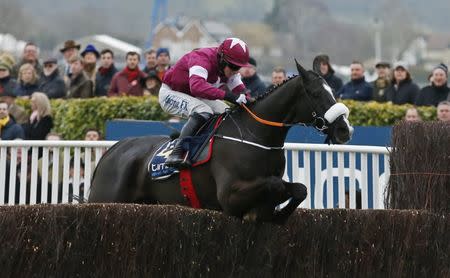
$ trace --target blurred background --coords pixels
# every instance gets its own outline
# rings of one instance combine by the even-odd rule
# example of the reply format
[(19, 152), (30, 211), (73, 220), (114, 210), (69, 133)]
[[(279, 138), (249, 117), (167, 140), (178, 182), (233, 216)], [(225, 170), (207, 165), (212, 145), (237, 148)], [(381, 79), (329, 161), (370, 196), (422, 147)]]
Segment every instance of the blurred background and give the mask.
[(60, 55), (58, 50), (65, 40), (73, 39), (82, 44), (93, 43), (100, 50), (104, 45), (126, 43), (136, 47), (143, 52), (149, 48), (169, 47), (171, 54), (171, 61), (175, 61), (183, 54), (194, 48), (218, 44), (223, 38), (231, 36), (239, 37), (248, 43), (252, 55), (258, 62), (258, 72), (263, 76), (269, 76), (274, 66), (282, 65), (290, 72), (294, 72), (294, 57), (310, 68), (314, 55), (328, 53), (338, 75), (348, 80), (348, 67), (353, 60), (363, 61), (367, 69), (369, 79), (373, 72), (375, 63), (382, 60), (389, 62), (402, 61), (408, 64), (417, 83), (425, 85), (430, 70), (439, 62), (450, 63), (450, 26), (448, 20), (450, 12), (450, 0), (421, 1), (417, 0), (378, 1), (360, 0), (233, 0), (226, 1), (208, 0), (135, 0), (131, 1), (103, 0), (92, 1), (88, 0), (66, 1), (40, 0), (0, 0), (0, 51), (8, 51), (19, 57), (26, 41), (32, 41), (40, 47), (42, 57), (47, 54)]

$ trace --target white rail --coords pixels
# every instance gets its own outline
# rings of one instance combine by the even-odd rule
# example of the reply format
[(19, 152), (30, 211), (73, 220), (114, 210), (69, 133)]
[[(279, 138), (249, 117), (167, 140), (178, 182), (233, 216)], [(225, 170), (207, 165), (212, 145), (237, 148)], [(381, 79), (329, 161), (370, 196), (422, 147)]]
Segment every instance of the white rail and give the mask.
[[(90, 185), (90, 179), (97, 164), (105, 150), (113, 145), (117, 141), (0, 141), (0, 204), (71, 203), (78, 203), (72, 196), (88, 197)], [(305, 184), (308, 189), (308, 197), (300, 206), (307, 208), (342, 208), (347, 207), (356, 208), (359, 203), (362, 208), (384, 208), (383, 201), (383, 194), (389, 178), (389, 149), (384, 147), (364, 146), (285, 143), (286, 163), (285, 179)], [(23, 156), (22, 153), (29, 153), (29, 156)]]

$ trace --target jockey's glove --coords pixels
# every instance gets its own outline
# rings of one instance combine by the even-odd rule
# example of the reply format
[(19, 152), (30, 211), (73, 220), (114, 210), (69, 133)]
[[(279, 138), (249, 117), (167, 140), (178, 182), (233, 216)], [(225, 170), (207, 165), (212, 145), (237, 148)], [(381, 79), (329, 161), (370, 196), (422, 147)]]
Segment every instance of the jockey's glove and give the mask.
[(247, 98), (246, 95), (242, 93), (242, 94), (235, 95), (235, 94), (229, 91), (226, 91), (225, 94), (224, 100), (234, 103), (239, 105), (243, 103), (244, 104), (248, 103), (247, 102)]

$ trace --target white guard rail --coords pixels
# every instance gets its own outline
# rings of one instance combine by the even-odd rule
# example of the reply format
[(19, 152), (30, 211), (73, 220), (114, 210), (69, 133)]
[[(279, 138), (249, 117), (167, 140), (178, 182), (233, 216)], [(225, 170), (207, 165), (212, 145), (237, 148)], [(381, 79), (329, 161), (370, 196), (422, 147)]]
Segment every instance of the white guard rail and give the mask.
[[(48, 203), (75, 203), (79, 201), (74, 196), (87, 199), (90, 186), (90, 179), (97, 163), (106, 149), (112, 146), (117, 141), (30, 141), (16, 140), (14, 141), (0, 141), (0, 205)], [(305, 184), (308, 189), (308, 197), (300, 206), (306, 208), (346, 208), (346, 191), (349, 199), (347, 207), (356, 208), (359, 195), (362, 208), (383, 208), (383, 193), (389, 178), (389, 150), (383, 147), (339, 145), (309, 144), (285, 143), (286, 163), (285, 179)], [(21, 155), (28, 152), (29, 156)]]

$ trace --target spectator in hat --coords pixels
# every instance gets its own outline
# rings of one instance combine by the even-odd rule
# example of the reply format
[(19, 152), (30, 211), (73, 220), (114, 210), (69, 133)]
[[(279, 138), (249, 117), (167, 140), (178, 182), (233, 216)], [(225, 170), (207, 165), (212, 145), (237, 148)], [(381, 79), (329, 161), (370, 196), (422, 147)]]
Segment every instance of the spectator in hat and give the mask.
[(3, 140), (14, 140), (18, 138), (23, 139), (25, 138), (24, 132), (21, 126), (15, 122), (15, 120), (11, 117), (10, 116), (8, 108), (8, 104), (4, 101), (0, 99), (0, 139)]
[(97, 72), (96, 76), (95, 87), (95, 91), (94, 96), (106, 96), (110, 88), (111, 82), (114, 75), (118, 71), (114, 64), (114, 54), (112, 50), (108, 49), (103, 49), (100, 54), (100, 67)]
[(256, 97), (260, 95), (265, 93), (266, 89), (266, 87), (262, 80), (260, 78), (257, 73), (257, 65), (256, 60), (252, 57), (250, 57), (248, 63), (249, 65), (241, 68), (239, 72), (242, 77), (241, 79), (246, 88), (249, 90), (252, 97)]
[(16, 96), (13, 92), (9, 91), (5, 91), (4, 93), (0, 95), (0, 101), (6, 102), (8, 105), (8, 111), (10, 116), (14, 119), (16, 123), (21, 124), (19, 125), (26, 123), (28, 119), (28, 116), (24, 109), (20, 106), (15, 103)]
[(330, 60), (328, 55), (322, 54), (317, 56), (316, 56), (313, 61), (313, 70), (324, 78), (333, 91), (333, 93), (335, 93), (340, 90), (343, 85), (343, 83), (341, 79), (335, 75), (335, 72), (330, 63)]
[(438, 121), (446, 122), (450, 123), (450, 101), (445, 100), (440, 102), (437, 107), (437, 117)]
[(441, 63), (435, 67), (432, 71), (433, 76), (432, 77), (432, 84), (421, 89), (416, 101), (416, 106), (427, 106), (431, 105), (436, 106), (442, 101), (446, 100), (449, 96), (450, 89), (447, 84), (448, 78), (448, 69), (445, 64)]
[(57, 59), (52, 57), (48, 57), (50, 58), (45, 59), (43, 63), (44, 67), (42, 76), (40, 80), (40, 83), (38, 91), (45, 93), (49, 99), (60, 98), (64, 98), (66, 95), (66, 89), (65, 84), (59, 73), (59, 70), (57, 64)]
[(267, 89), (267, 90), (271, 90), (280, 85), (285, 81), (287, 77), (286, 74), (286, 70), (282, 67), (275, 67), (272, 72), (272, 83)]
[(131, 51), (126, 54), (126, 67), (121, 71), (116, 73), (113, 78), (111, 82), (111, 86), (107, 96), (143, 96), (143, 90), (142, 81), (147, 75), (141, 71), (140, 71), (139, 67), (140, 55), (136, 52)]
[(156, 62), (157, 64), (155, 69), (160, 80), (163, 80), (163, 78), (166, 72), (170, 67), (170, 56), (169, 49), (167, 48), (159, 48), (156, 53)]
[(351, 74), (351, 80), (342, 87), (336, 94), (336, 98), (347, 99), (351, 99), (359, 101), (368, 101), (372, 99), (372, 95), (373, 89), (371, 85), (367, 82), (366, 82), (364, 73), (365, 73), (364, 65), (358, 61), (353, 61), (350, 66)]
[(145, 52), (146, 65), (143, 71), (144, 72), (148, 74), (151, 70), (156, 71), (157, 62), (156, 55), (156, 50), (152, 49), (150, 49)]
[(87, 77), (93, 82), (95, 87), (95, 82), (97, 70), (97, 59), (101, 58), (100, 57), (100, 53), (97, 50), (94, 45), (90, 44), (88, 44), (85, 49), (81, 52), (81, 56), (83, 57), (84, 61), (84, 65), (83, 69), (86, 74)]
[(18, 78), (19, 70), (23, 64), (31, 64), (34, 68), (37, 75), (40, 76), (42, 73), (42, 67), (39, 62), (39, 50), (37, 46), (33, 43), (32, 42), (28, 42), (25, 46), (23, 52), (21, 60), (16, 64), (12, 67), (11, 76), (15, 78)]
[(390, 64), (387, 62), (379, 62), (375, 65), (375, 69), (377, 73), (377, 79), (375, 80), (371, 83), (373, 87), (374, 91), (373, 92), (373, 100), (377, 101), (378, 102), (386, 102), (386, 93), (385, 95), (386, 90), (389, 86), (391, 81), (390, 78)]
[(2, 59), (1, 61), (0, 59), (0, 97), (4, 92), (8, 91), (13, 92), (16, 86), (16, 80), (12, 78), (10, 74), (12, 66), (9, 63)]
[(93, 82), (87, 78), (86, 74), (83, 70), (84, 66), (84, 60), (79, 56), (75, 56), (70, 59), (71, 72), (70, 77), (70, 81), (68, 91), (68, 98), (88, 98), (93, 97)]
[(12, 70), (12, 68), (16, 63), (14, 56), (10, 53), (8, 52), (4, 52), (0, 54), (0, 61), (1, 61), (8, 65)]
[(414, 104), (417, 97), (419, 91), (419, 87), (414, 83), (409, 72), (408, 67), (405, 63), (401, 62), (397, 62), (394, 67), (393, 77), (391, 81), (391, 85), (385, 90), (386, 101), (392, 102), (393, 104), (400, 105), (408, 103), (410, 104)]
[(68, 86), (70, 78), (69, 77), (70, 72), (71, 74), (70, 67), (70, 62), (69, 62), (72, 57), (78, 56), (81, 45), (72, 40), (68, 40), (64, 42), (64, 45), (60, 50), (64, 57), (64, 62), (65, 60), (64, 66), (60, 71), (65, 82), (66, 86)]
[(35, 69), (32, 64), (24, 63), (20, 68), (18, 74), (18, 81), (16, 86), (14, 90), (14, 94), (19, 97), (26, 98), (30, 98), (33, 93), (38, 90), (39, 85), (38, 82), (39, 80)]
[(144, 87), (143, 94), (145, 96), (158, 96), (159, 92), (162, 82), (159, 78), (156, 72), (157, 71), (150, 71), (147, 76), (143, 80), (143, 89)]

